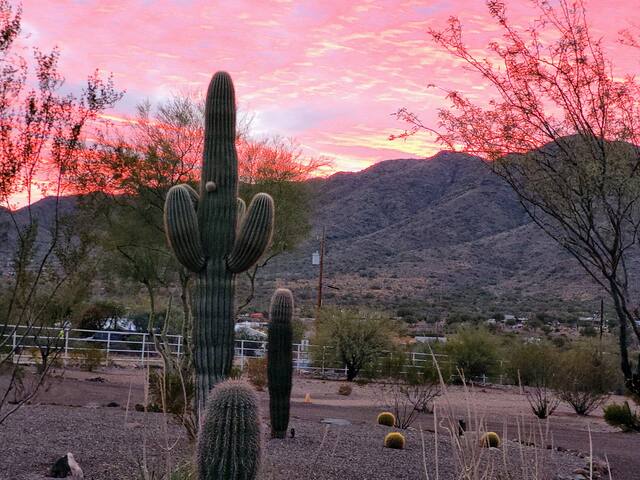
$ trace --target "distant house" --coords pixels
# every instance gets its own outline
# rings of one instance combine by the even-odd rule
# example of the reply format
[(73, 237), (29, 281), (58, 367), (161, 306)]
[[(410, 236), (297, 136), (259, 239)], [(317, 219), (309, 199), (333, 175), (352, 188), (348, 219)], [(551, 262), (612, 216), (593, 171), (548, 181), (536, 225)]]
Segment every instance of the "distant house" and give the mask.
[(447, 339), (446, 337), (442, 336), (418, 336), (414, 337), (416, 342), (421, 343), (446, 343)]

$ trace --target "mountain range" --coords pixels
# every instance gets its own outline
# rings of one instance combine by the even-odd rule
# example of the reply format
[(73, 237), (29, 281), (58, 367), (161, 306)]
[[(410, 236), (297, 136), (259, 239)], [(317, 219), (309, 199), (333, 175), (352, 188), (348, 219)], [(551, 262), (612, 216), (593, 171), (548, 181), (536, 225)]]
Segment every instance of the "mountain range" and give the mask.
[[(480, 159), (461, 153), (441, 152), (429, 159), (400, 159), (380, 162), (360, 172), (335, 174), (329, 177), (310, 180), (312, 235), (294, 250), (273, 259), (258, 279), (258, 304), (265, 304), (275, 285), (288, 286), (295, 290), (299, 303), (314, 304), (317, 290), (318, 266), (312, 265), (311, 256), (319, 247), (319, 237), (325, 229), (324, 300), (329, 303), (412, 309), (422, 315), (440, 315), (454, 311), (481, 312), (518, 310), (522, 311), (593, 308), (602, 293), (571, 257), (533, 223), (508, 185), (492, 173)], [(31, 210), (42, 219), (41, 226), (50, 221), (54, 201), (49, 197), (34, 205)], [(15, 241), (10, 234), (0, 232), (4, 250)], [(64, 198), (63, 209), (73, 209), (75, 198)], [(6, 220), (7, 212), (0, 212), (0, 225)], [(25, 212), (17, 211), (18, 219)]]

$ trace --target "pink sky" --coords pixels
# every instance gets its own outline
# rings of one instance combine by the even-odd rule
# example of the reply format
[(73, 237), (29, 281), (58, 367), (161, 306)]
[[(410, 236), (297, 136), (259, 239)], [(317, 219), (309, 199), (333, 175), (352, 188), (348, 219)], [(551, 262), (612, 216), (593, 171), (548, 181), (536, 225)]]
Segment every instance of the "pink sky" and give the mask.
[[(425, 136), (416, 136), (405, 142), (388, 140), (389, 134), (398, 133), (403, 125), (390, 115), (402, 106), (420, 113), (424, 122), (435, 126), (435, 109), (446, 104), (441, 91), (427, 88), (429, 83), (486, 97), (486, 86), (433, 44), (425, 30), (444, 25), (450, 15), (460, 16), (472, 46), (481, 49), (496, 32), (482, 0), (384, 1), (335, 1), (255, 0), (249, 1), (173, 0), (23, 0), (23, 27), (30, 35), (28, 42), (46, 50), (58, 44), (62, 52), (61, 69), (70, 85), (80, 84), (95, 67), (114, 74), (116, 85), (128, 92), (113, 113), (117, 115), (132, 115), (134, 105), (147, 97), (153, 102), (161, 100), (172, 92), (203, 91), (214, 70), (229, 70), (235, 81), (240, 108), (255, 114), (254, 129), (259, 133), (296, 137), (308, 153), (333, 157), (337, 170), (358, 170), (383, 159), (430, 156), (440, 149)], [(587, 1), (588, 12), (595, 31), (609, 39), (616, 64), (628, 73), (638, 70), (638, 51), (625, 51), (614, 43), (620, 28), (632, 27), (638, 6), (627, 0)], [(526, 0), (506, 0), (512, 18), (525, 25), (533, 11)]]

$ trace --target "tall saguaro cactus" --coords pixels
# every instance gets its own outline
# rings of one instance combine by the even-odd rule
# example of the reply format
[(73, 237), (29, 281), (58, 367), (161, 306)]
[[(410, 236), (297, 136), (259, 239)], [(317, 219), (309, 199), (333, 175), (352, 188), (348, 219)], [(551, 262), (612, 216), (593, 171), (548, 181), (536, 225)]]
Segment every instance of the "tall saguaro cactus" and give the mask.
[(288, 426), (290, 413), (290, 398), (292, 386), (292, 332), (293, 298), (291, 291), (287, 289), (277, 289), (272, 299), (270, 311), (270, 323), (268, 333), (268, 365), (267, 369), (270, 403), (271, 435), (275, 438), (285, 438)]
[(217, 383), (227, 377), (231, 368), (234, 354), (235, 298), (235, 275), (247, 270), (257, 262), (269, 245), (273, 229), (274, 208), (272, 197), (260, 192), (252, 200), (246, 214), (244, 202), (238, 198), (238, 165), (236, 147), (236, 111), (234, 87), (230, 75), (225, 72), (217, 72), (210, 81), (206, 97), (204, 145), (199, 192), (185, 184), (172, 187), (168, 192), (165, 204), (165, 228), (168, 240), (178, 260), (188, 269), (197, 274), (193, 293), (194, 339), (194, 358), (197, 381), (198, 407), (203, 408), (209, 390)]

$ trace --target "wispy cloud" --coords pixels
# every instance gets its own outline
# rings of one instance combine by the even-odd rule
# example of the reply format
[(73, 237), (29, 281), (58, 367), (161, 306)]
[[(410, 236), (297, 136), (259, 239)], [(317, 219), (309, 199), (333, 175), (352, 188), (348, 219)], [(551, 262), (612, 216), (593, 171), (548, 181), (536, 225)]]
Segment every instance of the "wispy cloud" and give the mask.
[[(404, 141), (389, 142), (388, 136), (404, 128), (391, 114), (402, 106), (421, 114), (423, 122), (436, 126), (436, 109), (446, 104), (443, 91), (427, 88), (428, 83), (463, 91), (484, 99), (491, 91), (478, 77), (463, 69), (462, 65), (432, 43), (426, 32), (429, 27), (444, 27), (449, 15), (458, 15), (466, 26), (465, 39), (480, 52), (499, 32), (488, 17), (484, 3), (476, 0), (433, 1), (403, 0), (336, 1), (244, 0), (233, 2), (212, 2), (208, 0), (23, 0), (24, 24), (31, 37), (26, 42), (46, 49), (59, 44), (62, 52), (61, 67), (70, 84), (78, 84), (95, 68), (113, 73), (119, 88), (127, 89), (127, 98), (110, 114), (115, 121), (132, 113), (134, 105), (146, 97), (157, 100), (176, 90), (204, 90), (212, 72), (223, 68), (233, 74), (242, 108), (256, 112), (259, 132), (298, 137), (309, 153), (333, 156), (338, 170), (355, 170), (381, 160), (402, 156), (427, 157), (439, 149), (426, 134)], [(592, 1), (587, 5), (596, 33), (613, 37), (636, 14), (631, 1)], [(513, 18), (524, 25), (530, 21), (532, 11), (529, 2), (506, 1)], [(638, 69), (637, 56), (615, 58), (628, 73)]]

